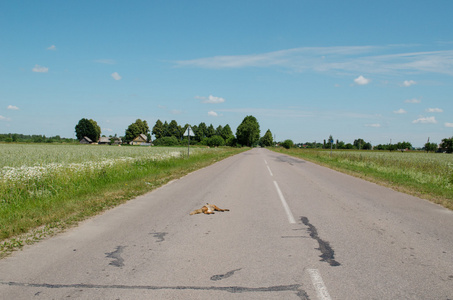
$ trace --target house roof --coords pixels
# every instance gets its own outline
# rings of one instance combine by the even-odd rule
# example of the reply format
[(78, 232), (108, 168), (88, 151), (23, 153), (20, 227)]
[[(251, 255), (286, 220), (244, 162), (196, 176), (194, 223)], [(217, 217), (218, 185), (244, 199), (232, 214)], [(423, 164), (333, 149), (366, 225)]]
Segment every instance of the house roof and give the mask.
[(93, 141), (91, 139), (86, 136), (85, 135), (83, 139), (91, 143)]
[(108, 137), (100, 137), (99, 142), (102, 143), (109, 143), (110, 142), (110, 138)]
[(133, 141), (142, 141), (146, 142), (147, 140), (147, 136), (144, 134), (140, 134), (140, 135), (136, 137)]

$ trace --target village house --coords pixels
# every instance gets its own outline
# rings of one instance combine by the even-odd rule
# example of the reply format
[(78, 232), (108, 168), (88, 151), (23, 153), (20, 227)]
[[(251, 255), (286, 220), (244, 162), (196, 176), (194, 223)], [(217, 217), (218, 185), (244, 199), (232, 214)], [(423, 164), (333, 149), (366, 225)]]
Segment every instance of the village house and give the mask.
[(84, 138), (80, 140), (80, 143), (83, 144), (92, 144), (93, 142), (91, 139), (85, 136), (86, 137), (82, 137)]
[(147, 136), (145, 134), (141, 134), (138, 136), (129, 143), (132, 145), (151, 145), (147, 143), (148, 141)]
[(98, 144), (102, 145), (105, 144), (103, 145), (107, 144), (110, 144), (110, 137), (100, 137), (99, 142), (98, 140)]
[(100, 137), (98, 144), (105, 145), (120, 145), (122, 143), (122, 139), (118, 137)]

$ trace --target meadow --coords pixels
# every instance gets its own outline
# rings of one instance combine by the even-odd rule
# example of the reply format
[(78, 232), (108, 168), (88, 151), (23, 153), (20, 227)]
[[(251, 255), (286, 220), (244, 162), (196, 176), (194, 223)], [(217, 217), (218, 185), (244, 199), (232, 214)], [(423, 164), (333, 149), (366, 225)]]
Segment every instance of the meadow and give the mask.
[(189, 157), (186, 147), (153, 147), (131, 146), (81, 145), (23, 144), (0, 144), (0, 255), (21, 246), (73, 225), (84, 219), (153, 189), (188, 173), (245, 150), (227, 147), (223, 148), (191, 147)]
[[(47, 176), (54, 176), (65, 173), (69, 176), (73, 176), (77, 173), (98, 170), (103, 168), (141, 160), (148, 160), (155, 161), (167, 159), (173, 157), (182, 157), (187, 154), (187, 149), (175, 148), (123, 147), (113, 147), (94, 145), (52, 145), (40, 144), (36, 145), (30, 144), (2, 144), (0, 147), (0, 180), (5, 181), (19, 181), (40, 180)], [(201, 148), (195, 148), (191, 150), (195, 155)]]
[(453, 154), (440, 153), (384, 151), (377, 151), (365, 150), (359, 151), (327, 150), (305, 149), (291, 149), (287, 150), (282, 148), (276, 151), (304, 159), (333, 168), (339, 171), (348, 173), (385, 186), (432, 201), (453, 210)]

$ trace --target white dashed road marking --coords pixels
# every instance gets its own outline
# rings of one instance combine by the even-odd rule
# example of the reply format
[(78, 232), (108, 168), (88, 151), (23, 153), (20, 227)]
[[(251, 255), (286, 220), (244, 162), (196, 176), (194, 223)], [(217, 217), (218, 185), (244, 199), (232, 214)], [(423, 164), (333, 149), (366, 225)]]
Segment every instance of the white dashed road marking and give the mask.
[(287, 215), (289, 223), (293, 224), (297, 223), (296, 222), (292, 213), (281, 191), (276, 181), (274, 181), (274, 184), (275, 186), (281, 201)]
[(268, 165), (267, 167), (269, 172), (272, 177), (273, 175), (273, 174), (270, 169)]
[(307, 271), (309, 274), (311, 278), (313, 284), (316, 290), (318, 299), (321, 300), (331, 300), (331, 298), (323, 281), (320, 273), (318, 269), (308, 269)]

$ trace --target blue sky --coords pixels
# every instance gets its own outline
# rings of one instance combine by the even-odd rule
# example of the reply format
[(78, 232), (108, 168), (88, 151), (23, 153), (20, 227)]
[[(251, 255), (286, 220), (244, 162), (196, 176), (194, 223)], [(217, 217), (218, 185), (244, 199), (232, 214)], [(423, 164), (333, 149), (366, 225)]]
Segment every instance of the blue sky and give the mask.
[(246, 115), (257, 117), (263, 135), (269, 128), (277, 140), (291, 139), (295, 142), (322, 141), (330, 136), (348, 143), (360, 138), (375, 145), (408, 140), (415, 146), (422, 146), (429, 138), (432, 143), (453, 135), (453, 1), (308, 1), (302, 0), (206, 1), (1, 1), (0, 9), (0, 133), (44, 134), (50, 136), (74, 137), (74, 127), (81, 118), (91, 118), (97, 121), (105, 135), (124, 135), (125, 129), (138, 118), (147, 121), (151, 128), (157, 120), (195, 125), (203, 122), (216, 126), (229, 124), (234, 132)]

